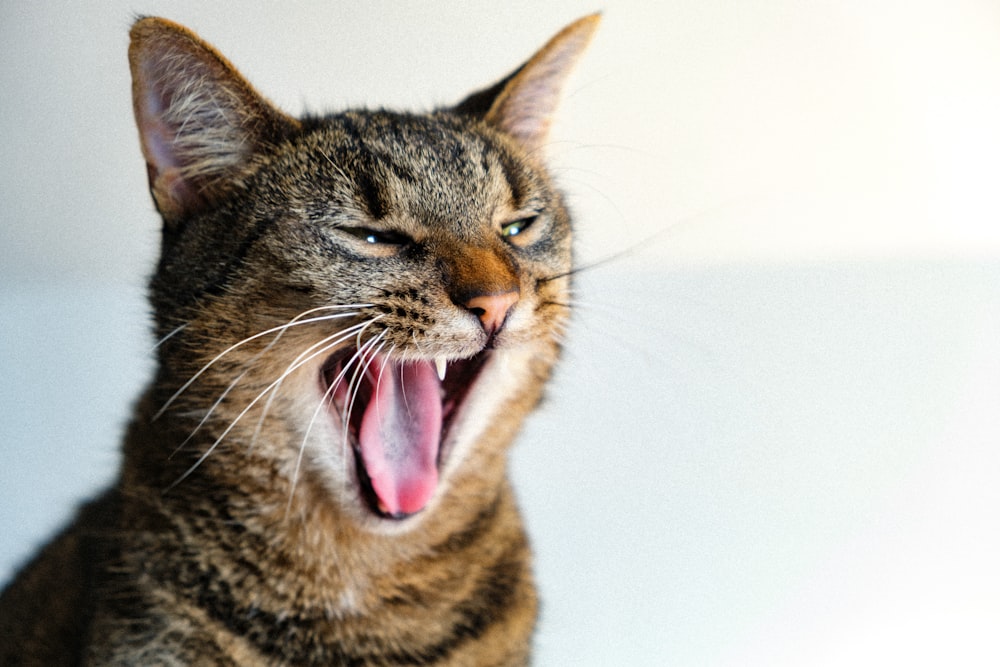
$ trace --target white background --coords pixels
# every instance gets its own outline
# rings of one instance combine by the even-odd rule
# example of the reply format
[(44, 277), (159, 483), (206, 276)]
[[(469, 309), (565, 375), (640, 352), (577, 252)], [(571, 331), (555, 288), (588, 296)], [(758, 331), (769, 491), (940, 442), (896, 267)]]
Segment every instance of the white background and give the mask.
[(577, 315), (561, 371), (514, 453), (515, 472), (534, 542), (544, 607), (536, 648), (539, 665), (847, 665), (1000, 663), (1000, 179), (1000, 4), (989, 2), (610, 1), (602, 7), (576, 1), (525, 2), (211, 3), (131, 0), (78, 9), (59, 3), (4, 3), (0, 14), (0, 581), (114, 472), (121, 428), (150, 368), (144, 281), (155, 261), (158, 231), (132, 121), (125, 50), (133, 14), (160, 14), (187, 24), (215, 44), (271, 99), (292, 113), (365, 105), (423, 109), (449, 102), (504, 75), (569, 20), (603, 8), (603, 28), (570, 84), (550, 146), (551, 161), (576, 210), (582, 263), (627, 253), (580, 276)]

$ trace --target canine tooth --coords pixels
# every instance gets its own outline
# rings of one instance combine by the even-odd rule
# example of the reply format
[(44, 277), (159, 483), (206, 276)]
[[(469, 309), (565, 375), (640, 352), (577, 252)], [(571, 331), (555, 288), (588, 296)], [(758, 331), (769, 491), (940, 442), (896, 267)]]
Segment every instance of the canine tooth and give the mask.
[(446, 366), (447, 362), (443, 357), (439, 357), (435, 359), (435, 363), (438, 375), (440, 380), (444, 381), (446, 374)]

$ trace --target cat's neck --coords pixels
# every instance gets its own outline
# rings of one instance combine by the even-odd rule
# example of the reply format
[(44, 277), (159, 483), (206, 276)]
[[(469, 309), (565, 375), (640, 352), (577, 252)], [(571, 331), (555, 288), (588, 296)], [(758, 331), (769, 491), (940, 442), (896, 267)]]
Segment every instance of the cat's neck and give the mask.
[[(521, 604), (534, 596), (525, 532), (507, 476), (505, 454), (475, 462), (476, 476), (457, 476), (441, 499), (422, 516), (413, 516), (403, 525), (386, 524), (381, 531), (345, 515), (318, 480), (302, 478), (289, 501), (287, 481), (252, 462), (227, 477), (233, 466), (215, 467), (209, 459), (205, 468), (168, 491), (158, 488), (162, 475), (149, 475), (149, 449), (164, 432), (140, 416), (133, 424), (127, 442), (123, 486), (123, 521), (139, 539), (124, 550), (130, 566), (146, 570), (150, 577), (211, 609), (253, 600), (253, 609), (219, 609), (219, 614), (252, 614), (262, 619), (286, 617), (313, 628), (314, 641), (330, 645), (344, 643), (351, 632), (364, 632), (364, 617), (412, 613), (415, 602), (430, 616), (452, 610), (455, 599), (480, 599), (498, 610), (507, 605), (521, 610), (510, 622), (530, 626), (533, 604)], [(410, 601), (429, 576), (439, 582), (439, 594)], [(279, 639), (285, 643), (303, 640), (301, 633)], [(195, 550), (205, 556), (203, 560), (184, 557)], [(140, 415), (153, 413), (151, 408), (139, 410)]]

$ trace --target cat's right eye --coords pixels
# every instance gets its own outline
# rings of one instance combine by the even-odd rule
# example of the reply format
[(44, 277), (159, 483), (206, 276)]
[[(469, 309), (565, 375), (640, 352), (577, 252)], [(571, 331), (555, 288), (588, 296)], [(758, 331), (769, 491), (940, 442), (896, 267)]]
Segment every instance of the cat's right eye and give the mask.
[(387, 245), (398, 246), (405, 245), (411, 241), (407, 236), (396, 232), (375, 230), (367, 227), (339, 227), (338, 229), (343, 232), (370, 245)]

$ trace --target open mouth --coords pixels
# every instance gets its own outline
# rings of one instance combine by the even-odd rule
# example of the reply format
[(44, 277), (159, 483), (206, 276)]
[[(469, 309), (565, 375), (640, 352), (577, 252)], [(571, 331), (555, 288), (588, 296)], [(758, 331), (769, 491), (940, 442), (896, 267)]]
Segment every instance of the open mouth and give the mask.
[(321, 383), (329, 407), (336, 415), (354, 452), (361, 498), (371, 511), (384, 518), (401, 519), (423, 510), (437, 489), (439, 472), (447, 453), (442, 448), (454, 419), (488, 357), (489, 351), (484, 351), (469, 359), (401, 362), (380, 354), (358, 354), (356, 348), (336, 353), (323, 367)]

